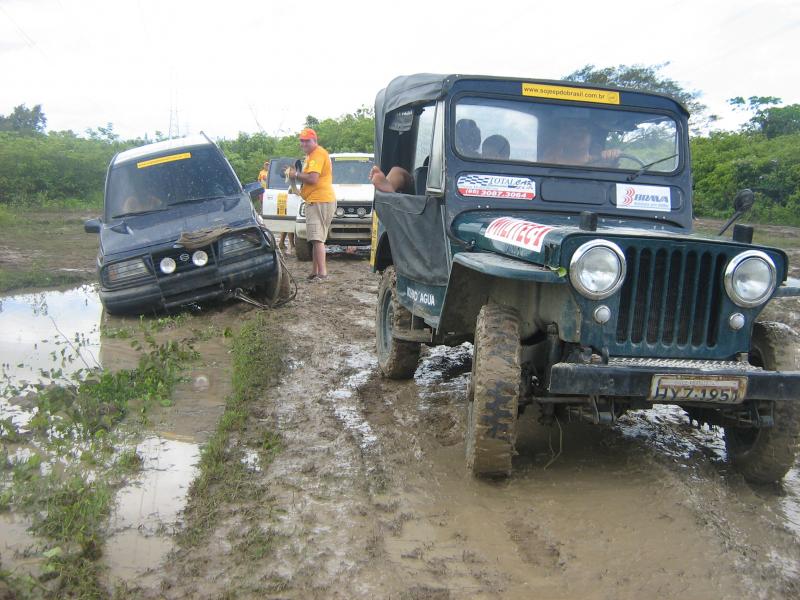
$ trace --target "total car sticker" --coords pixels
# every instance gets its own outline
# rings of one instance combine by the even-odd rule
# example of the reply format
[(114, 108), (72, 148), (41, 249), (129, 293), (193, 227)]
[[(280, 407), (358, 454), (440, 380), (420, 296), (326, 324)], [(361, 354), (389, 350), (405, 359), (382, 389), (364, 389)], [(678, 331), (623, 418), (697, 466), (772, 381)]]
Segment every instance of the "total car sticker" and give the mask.
[(535, 198), (535, 183), (532, 179), (525, 177), (516, 177), (496, 175), (474, 174), (460, 175), (457, 181), (457, 187), (460, 194), (469, 197), (517, 199), (531, 200)]
[(534, 251), (540, 252), (546, 235), (555, 228), (524, 220), (507, 217), (501, 217), (490, 222), (484, 234), (486, 238), (502, 242)]
[(433, 293), (419, 291), (406, 285), (406, 295), (415, 303), (423, 304), (427, 306), (432, 306), (432, 307), (436, 305), (435, 297)]
[(616, 184), (616, 204), (618, 208), (634, 210), (644, 210), (664, 212), (669, 212), (671, 209), (670, 188), (661, 186), (649, 186), (626, 184)]

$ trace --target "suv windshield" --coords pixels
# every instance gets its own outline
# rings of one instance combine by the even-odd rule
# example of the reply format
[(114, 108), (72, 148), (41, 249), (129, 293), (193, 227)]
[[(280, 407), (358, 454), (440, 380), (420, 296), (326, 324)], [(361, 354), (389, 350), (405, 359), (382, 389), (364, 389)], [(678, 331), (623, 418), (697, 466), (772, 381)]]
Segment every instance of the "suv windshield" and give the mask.
[(373, 159), (365, 157), (332, 157), (333, 178), (333, 182), (337, 184), (369, 184), (369, 173), (374, 163)]
[(211, 198), (230, 196), (240, 193), (239, 183), (219, 151), (213, 147), (195, 147), (178, 151), (159, 157), (148, 157), (123, 163), (111, 169), (106, 199), (106, 212), (111, 218), (162, 210), (176, 204)]
[(456, 106), (454, 140), (456, 150), (462, 157), (488, 160), (515, 161), (564, 166), (583, 166), (607, 169), (637, 170), (647, 165), (650, 172), (673, 172), (679, 164), (679, 150), (678, 127), (676, 121), (668, 115), (620, 109), (601, 108), (592, 106), (580, 107), (520, 100), (503, 100), (475, 97), (463, 97)]

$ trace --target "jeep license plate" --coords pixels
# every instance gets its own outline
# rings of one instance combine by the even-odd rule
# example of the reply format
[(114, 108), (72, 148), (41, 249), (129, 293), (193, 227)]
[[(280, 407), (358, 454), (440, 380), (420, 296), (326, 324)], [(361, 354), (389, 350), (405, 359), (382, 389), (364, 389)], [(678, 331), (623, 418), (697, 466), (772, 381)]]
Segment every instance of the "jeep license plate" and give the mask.
[(651, 382), (650, 395), (648, 399), (652, 402), (670, 402), (693, 401), (727, 404), (741, 403), (746, 396), (747, 377), (704, 375), (689, 375), (685, 376), (665, 375), (654, 375)]

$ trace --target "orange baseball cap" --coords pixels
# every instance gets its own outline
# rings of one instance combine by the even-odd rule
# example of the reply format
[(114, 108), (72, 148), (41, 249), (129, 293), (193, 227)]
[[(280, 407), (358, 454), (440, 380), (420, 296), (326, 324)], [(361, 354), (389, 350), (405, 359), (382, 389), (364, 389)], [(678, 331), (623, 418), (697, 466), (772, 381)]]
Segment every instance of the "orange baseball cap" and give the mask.
[(317, 139), (317, 135), (314, 129), (308, 128), (304, 128), (299, 135), (299, 140)]

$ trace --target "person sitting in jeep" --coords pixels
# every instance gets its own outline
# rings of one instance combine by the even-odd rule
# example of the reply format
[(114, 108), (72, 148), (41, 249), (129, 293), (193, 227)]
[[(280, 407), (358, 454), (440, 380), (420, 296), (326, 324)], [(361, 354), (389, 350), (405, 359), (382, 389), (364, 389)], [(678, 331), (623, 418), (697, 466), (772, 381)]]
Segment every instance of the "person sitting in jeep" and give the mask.
[(563, 118), (556, 126), (557, 135), (544, 151), (542, 162), (566, 165), (579, 165), (612, 166), (620, 156), (621, 151), (617, 149), (608, 149), (595, 153), (592, 147), (593, 138), (591, 124), (586, 119)]
[(412, 175), (405, 169), (399, 166), (395, 166), (391, 168), (388, 174), (384, 174), (377, 165), (374, 165), (370, 171), (369, 176), (370, 181), (378, 191), (393, 193), (399, 191), (402, 193), (413, 193), (414, 187), (414, 183)]

